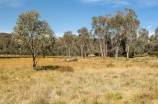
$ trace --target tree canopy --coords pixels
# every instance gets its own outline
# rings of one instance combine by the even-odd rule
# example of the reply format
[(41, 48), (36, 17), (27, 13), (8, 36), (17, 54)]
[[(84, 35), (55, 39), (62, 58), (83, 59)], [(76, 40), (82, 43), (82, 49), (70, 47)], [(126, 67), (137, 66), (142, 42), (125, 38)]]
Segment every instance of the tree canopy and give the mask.
[(14, 34), (13, 32), (14, 39), (18, 39), (20, 45), (22, 45), (24, 50), (29, 50), (29, 51), (33, 58), (33, 67), (35, 71), (36, 69), (36, 58), (39, 53), (42, 49), (43, 48), (47, 46), (47, 42), (48, 43), (52, 41), (54, 32), (51, 29), (48, 23), (49, 22), (39, 20), (40, 15), (37, 11), (33, 10), (31, 11), (25, 12), (20, 15), (19, 16), (17, 22), (16, 21), (17, 26), (14, 27)]

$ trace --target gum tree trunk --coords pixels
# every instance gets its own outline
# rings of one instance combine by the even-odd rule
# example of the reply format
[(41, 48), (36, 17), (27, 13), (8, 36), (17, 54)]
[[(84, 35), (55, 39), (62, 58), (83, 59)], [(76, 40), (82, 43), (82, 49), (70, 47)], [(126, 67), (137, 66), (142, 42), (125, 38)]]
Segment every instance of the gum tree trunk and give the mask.
[(99, 37), (99, 42), (100, 50), (101, 58), (103, 58), (103, 53), (102, 44), (100, 39)]
[(71, 51), (69, 46), (69, 57), (70, 59), (71, 57), (71, 52), (70, 51)]
[(35, 59), (35, 55), (33, 55), (33, 69), (36, 70), (36, 64)]
[(117, 45), (115, 52), (115, 59), (117, 60), (118, 59), (118, 55), (119, 47)]
[(83, 44), (81, 44), (81, 56), (83, 59)]
[(106, 49), (105, 52), (105, 56), (106, 58), (108, 54), (107, 49), (107, 44), (106, 42), (105, 49)]
[(126, 59), (129, 60), (129, 45), (127, 45), (127, 55)]

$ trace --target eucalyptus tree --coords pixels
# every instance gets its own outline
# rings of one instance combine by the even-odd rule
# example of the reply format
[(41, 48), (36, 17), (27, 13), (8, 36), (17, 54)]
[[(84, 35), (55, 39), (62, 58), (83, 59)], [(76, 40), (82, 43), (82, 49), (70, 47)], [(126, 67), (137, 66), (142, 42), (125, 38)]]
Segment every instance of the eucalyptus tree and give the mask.
[(148, 42), (149, 38), (149, 31), (143, 28), (142, 27), (139, 31), (139, 37), (137, 38), (140, 38), (144, 40), (144, 42)]
[(79, 55), (78, 42), (78, 36), (77, 36), (74, 34), (72, 34), (72, 38), (73, 36), (72, 40), (73, 38), (72, 42), (71, 55), (75, 56)]
[(108, 36), (106, 36), (108, 32), (108, 27), (107, 29), (108, 24), (107, 26), (108, 16), (106, 15), (105, 17), (101, 16), (95, 17), (95, 15), (92, 19), (92, 30), (94, 30), (94, 37), (97, 38), (98, 38), (99, 43), (100, 53), (102, 58), (105, 58), (107, 53), (107, 42), (106, 37)]
[(47, 37), (49, 38), (45, 38), (45, 42), (46, 41), (48, 42), (44, 44), (43, 43), (41, 49), (41, 53), (43, 56), (45, 58), (47, 54), (51, 54), (52, 53), (52, 49), (54, 46), (55, 42), (55, 38), (51, 38)]
[[(7, 54), (11, 52), (11, 50), (9, 49), (12, 42), (11, 37), (12, 39), (12, 34), (4, 33), (0, 33), (0, 53), (3, 54)], [(12, 49), (12, 51), (13, 51), (13, 50)]]
[(155, 39), (158, 40), (158, 26), (155, 30)]
[(154, 43), (152, 42), (148, 42), (144, 44), (145, 49), (144, 52), (148, 53), (152, 52), (152, 51), (154, 48)]
[(64, 33), (63, 40), (62, 40), (64, 43), (66, 47), (67, 51), (67, 55), (70, 59), (71, 57), (71, 49), (73, 41), (73, 35), (71, 31), (68, 31)]
[(144, 48), (145, 42), (142, 38), (138, 38), (135, 42), (134, 45), (135, 43), (134, 47), (135, 45), (135, 50), (134, 50), (136, 54), (140, 54), (139, 55), (143, 53), (145, 48), (145, 46)]
[(33, 59), (32, 64), (34, 70), (36, 70), (36, 66), (37, 62), (36, 60), (37, 56), (42, 49), (41, 48), (45, 47), (45, 45), (51, 41), (53, 37), (53, 32), (50, 27), (48, 23), (49, 22), (39, 20), (40, 14), (40, 13), (35, 10), (30, 11), (26, 12), (25, 12), (19, 15), (19, 16), (16, 23), (18, 25), (14, 27), (14, 38), (16, 38), (19, 42), (22, 46), (23, 45), (25, 50), (29, 50), (29, 51), (31, 54)]
[(139, 28), (140, 22), (137, 18), (137, 16), (135, 12), (131, 9), (125, 8), (124, 11), (125, 9), (124, 20), (124, 31), (125, 41), (126, 49), (125, 48), (126, 52), (127, 57), (126, 55), (127, 61), (129, 59), (129, 55), (130, 47), (133, 41), (136, 40), (137, 34), (137, 29)]
[(108, 28), (109, 26), (111, 33), (112, 31), (113, 37), (112, 35), (113, 41), (113, 46), (115, 47), (113, 47), (115, 51), (115, 57), (116, 61), (118, 58), (118, 54), (120, 46), (121, 41), (123, 34), (124, 27), (123, 29), (124, 23), (124, 14), (120, 9), (115, 16), (111, 15), (109, 16), (111, 16), (108, 21)]
[(86, 51), (88, 50), (86, 50), (89, 43), (90, 35), (89, 37), (88, 29), (86, 27), (82, 27), (82, 28), (78, 30), (78, 34), (79, 34), (78, 38), (78, 42), (80, 45), (80, 50), (82, 59), (84, 54), (85, 52), (85, 58), (86, 56)]
[(109, 28), (107, 23), (108, 21), (108, 15), (104, 16), (106, 17), (99, 16), (99, 21), (101, 25), (102, 32), (103, 38), (102, 37), (103, 47), (103, 58), (105, 58), (106, 57), (108, 52), (107, 53), (108, 48), (109, 34)]
[(155, 39), (155, 35), (151, 35), (149, 38), (150, 43), (151, 42), (154, 42), (156, 38)]

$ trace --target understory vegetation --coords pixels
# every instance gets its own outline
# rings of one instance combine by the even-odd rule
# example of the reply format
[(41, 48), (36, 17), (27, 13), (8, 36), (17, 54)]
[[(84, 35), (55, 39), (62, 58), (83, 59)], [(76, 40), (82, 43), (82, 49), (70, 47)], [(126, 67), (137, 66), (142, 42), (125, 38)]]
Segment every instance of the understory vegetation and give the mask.
[(102, 59), (98, 57), (92, 57), (82, 58), (76, 57), (77, 60), (73, 61), (65, 61), (65, 58), (40, 58), (37, 67), (37, 71), (32, 70), (31, 63), (32, 58), (0, 59), (0, 104), (158, 104), (158, 59), (155, 57), (146, 57), (139, 57), (133, 58), (128, 61), (127, 62), (125, 58), (121, 57), (116, 60), (112, 58), (107, 57), (106, 59)]

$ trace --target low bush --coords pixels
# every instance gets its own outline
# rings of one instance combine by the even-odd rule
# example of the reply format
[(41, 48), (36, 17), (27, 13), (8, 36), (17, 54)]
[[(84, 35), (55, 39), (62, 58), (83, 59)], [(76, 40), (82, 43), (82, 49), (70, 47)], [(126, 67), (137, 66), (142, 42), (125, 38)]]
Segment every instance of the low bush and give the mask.
[(72, 67), (68, 66), (59, 66), (57, 65), (53, 66), (49, 65), (51, 66), (42, 66), (38, 68), (37, 67), (37, 71), (42, 70), (57, 70), (63, 72), (73, 72), (74, 70)]
[(149, 56), (154, 56), (158, 57), (158, 52), (151, 52), (147, 54), (149, 54)]

